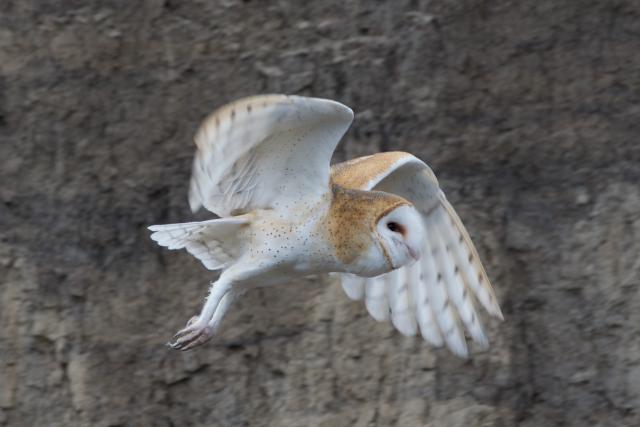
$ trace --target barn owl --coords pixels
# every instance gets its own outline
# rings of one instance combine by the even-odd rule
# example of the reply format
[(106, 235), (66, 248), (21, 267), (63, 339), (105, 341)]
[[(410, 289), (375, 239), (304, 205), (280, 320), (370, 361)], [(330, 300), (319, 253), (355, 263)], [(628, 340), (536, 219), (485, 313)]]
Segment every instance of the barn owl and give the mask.
[(222, 270), (219, 278), (212, 284), (200, 314), (194, 317), (167, 344), (177, 350), (189, 350), (209, 340), (216, 331), (234, 299), (250, 288), (272, 285), (310, 274), (331, 273), (336, 274), (349, 298), (364, 301), (367, 311), (378, 321), (389, 320), (404, 335), (420, 335), (434, 346), (446, 346), (457, 356), (466, 357), (468, 353), (464, 327), (480, 348), (487, 348), (488, 341), (476, 309), (477, 301), (493, 316), (502, 318), (498, 302), (472, 242), (460, 219), (447, 200), (430, 168), (413, 155), (402, 152), (380, 153), (329, 166), (333, 151), (355, 117), (350, 108), (332, 100), (282, 95), (266, 95), (245, 98), (220, 108), (204, 120), (195, 137), (197, 147), (189, 190), (189, 204), (194, 213), (202, 206), (220, 217), (206, 221), (151, 226), (151, 239), (170, 249), (185, 249), (210, 270)]

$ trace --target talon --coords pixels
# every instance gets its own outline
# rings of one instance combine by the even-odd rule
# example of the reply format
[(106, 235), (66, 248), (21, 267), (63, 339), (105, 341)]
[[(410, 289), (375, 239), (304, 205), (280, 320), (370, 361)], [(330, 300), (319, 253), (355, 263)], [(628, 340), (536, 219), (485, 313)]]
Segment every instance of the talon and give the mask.
[(212, 338), (212, 334), (207, 326), (206, 331), (205, 331), (200, 335), (192, 341), (183, 346), (180, 350), (185, 351), (190, 350), (207, 342)]
[(193, 317), (189, 322), (186, 327), (175, 334), (171, 341), (167, 343), (167, 344), (171, 349), (184, 351), (189, 350), (198, 346), (210, 340), (213, 334), (211, 329), (207, 324), (201, 325), (197, 323), (197, 317)]
[(192, 332), (196, 329), (194, 325), (195, 325), (195, 323), (194, 318), (195, 318), (197, 322), (198, 317), (194, 317), (188, 322), (186, 327), (180, 330), (173, 336), (172, 340), (175, 341), (184, 336)]
[(170, 348), (175, 350), (179, 350), (181, 348), (181, 344), (180, 344), (177, 342), (172, 342), (170, 341), (165, 344)]

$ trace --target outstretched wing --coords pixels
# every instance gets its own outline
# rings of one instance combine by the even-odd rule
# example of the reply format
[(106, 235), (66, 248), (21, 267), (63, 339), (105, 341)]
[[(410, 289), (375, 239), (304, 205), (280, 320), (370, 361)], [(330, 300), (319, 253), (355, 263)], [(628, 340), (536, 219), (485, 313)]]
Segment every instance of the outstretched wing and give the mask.
[(421, 260), (413, 264), (374, 278), (364, 278), (348, 274), (340, 274), (342, 285), (349, 297), (356, 300), (364, 299), (369, 312), (378, 322), (389, 319), (400, 332), (406, 335), (415, 335), (419, 331), (424, 338), (435, 346), (447, 345), (455, 355), (466, 357), (468, 352), (463, 325), (469, 332), (473, 340), (483, 348), (488, 346), (488, 341), (476, 309), (474, 298), (492, 315), (502, 319), (502, 314), (492, 287), (474, 246), (463, 224), (440, 188), (434, 174), (426, 164), (412, 155), (400, 152), (389, 152), (360, 158), (333, 166), (330, 177), (334, 183), (349, 188), (386, 191), (403, 197), (412, 202), (423, 216), (426, 238), (423, 244)]
[(275, 208), (287, 205), (288, 201), (321, 197), (328, 189), (331, 156), (337, 144), (353, 120), (353, 111), (338, 102), (322, 99), (280, 95), (265, 95), (242, 99), (220, 108), (203, 121), (195, 137), (197, 151), (194, 160), (189, 196), (190, 207), (194, 212), (203, 205), (219, 217), (260, 208)]
[(207, 269), (212, 270), (225, 269), (227, 265), (235, 260), (240, 256), (242, 249), (239, 234), (243, 227), (249, 225), (250, 221), (246, 216), (229, 217), (197, 222), (157, 225), (153, 225), (147, 228), (152, 231), (151, 238), (160, 245), (172, 250), (184, 248), (195, 257), (200, 260)]

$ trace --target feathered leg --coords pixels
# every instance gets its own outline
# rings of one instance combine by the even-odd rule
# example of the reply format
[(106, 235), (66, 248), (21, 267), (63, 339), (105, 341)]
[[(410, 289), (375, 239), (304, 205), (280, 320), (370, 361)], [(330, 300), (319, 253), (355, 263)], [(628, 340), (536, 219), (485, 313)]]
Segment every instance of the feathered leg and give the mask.
[(225, 277), (224, 273), (216, 282), (212, 284), (210, 291), (200, 315), (190, 320), (185, 328), (179, 331), (168, 344), (172, 348), (178, 350), (188, 350), (207, 342), (213, 335), (233, 299), (232, 293), (230, 292), (233, 282)]
[[(221, 324), (222, 320), (233, 302), (243, 291), (230, 290), (223, 296), (205, 330), (199, 337), (179, 348), (170, 345), (174, 348), (184, 351), (189, 350), (207, 342), (216, 334)], [(197, 321), (199, 317), (194, 315), (187, 324), (187, 328)]]
[(225, 316), (233, 302), (239, 296), (244, 293), (244, 290), (240, 290), (232, 289), (223, 297), (215, 311), (213, 316), (209, 322), (208, 326), (214, 334), (217, 332), (220, 327), (223, 317)]
[(228, 310), (234, 298), (246, 291), (248, 284), (253, 283), (254, 278), (270, 268), (270, 264), (253, 259), (250, 263), (241, 262), (233, 265), (223, 272), (217, 281), (211, 285), (209, 294), (199, 315), (191, 319), (185, 328), (179, 331), (167, 345), (177, 350), (188, 350), (207, 342), (218, 329), (222, 319)]

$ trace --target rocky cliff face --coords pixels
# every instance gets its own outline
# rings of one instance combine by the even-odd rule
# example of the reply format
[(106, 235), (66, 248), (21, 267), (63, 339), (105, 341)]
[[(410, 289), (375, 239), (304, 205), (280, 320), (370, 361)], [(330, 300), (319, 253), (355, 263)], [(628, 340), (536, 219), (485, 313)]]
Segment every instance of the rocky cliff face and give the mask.
[[(560, 2), (553, 0), (501, 1), (320, 1), (303, 3), (278, 1), (1, 1), (0, 8), (0, 425), (415, 426), (640, 425), (640, 142), (640, 41), (640, 6), (635, 0)], [(338, 99), (355, 109), (357, 119), (333, 158), (337, 161), (382, 150), (408, 150), (430, 163), (472, 235), (498, 292), (507, 321), (489, 324), (492, 349), (465, 361), (394, 332), (390, 325), (373, 322), (361, 305), (350, 302), (329, 278), (313, 278), (286, 286), (253, 291), (237, 302), (218, 338), (200, 350), (183, 354), (162, 345), (200, 307), (211, 275), (186, 253), (167, 252), (148, 240), (147, 224), (193, 220), (185, 200), (193, 147), (190, 141), (200, 120), (215, 107), (245, 95), (271, 92), (297, 93)]]

